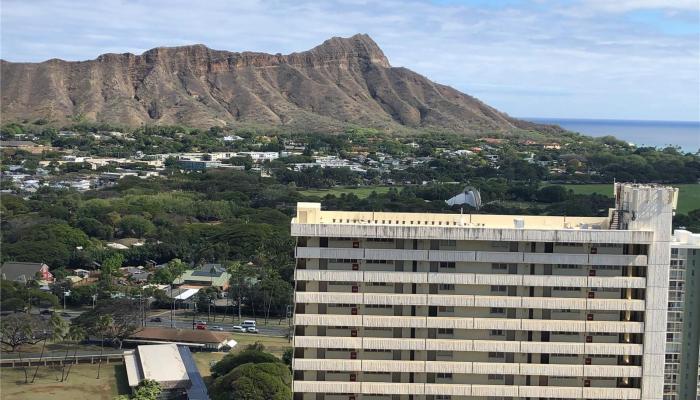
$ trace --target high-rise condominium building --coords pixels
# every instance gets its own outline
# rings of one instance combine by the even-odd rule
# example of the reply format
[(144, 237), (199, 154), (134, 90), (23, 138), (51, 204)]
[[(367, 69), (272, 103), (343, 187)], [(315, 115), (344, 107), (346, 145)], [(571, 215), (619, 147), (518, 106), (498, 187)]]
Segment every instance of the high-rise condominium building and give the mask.
[(671, 400), (700, 399), (700, 366), (698, 361), (699, 357), (700, 325), (700, 234), (696, 234), (683, 230), (676, 230), (671, 243), (671, 258), (670, 265), (666, 346), (665, 383), (663, 400)]
[(672, 188), (617, 183), (615, 206), (606, 217), (569, 217), (322, 211), (317, 203), (300, 203), (291, 230), (297, 239), (293, 395), (299, 400), (518, 399), (659, 399), (663, 397), (666, 317), (672, 216), (678, 192)]

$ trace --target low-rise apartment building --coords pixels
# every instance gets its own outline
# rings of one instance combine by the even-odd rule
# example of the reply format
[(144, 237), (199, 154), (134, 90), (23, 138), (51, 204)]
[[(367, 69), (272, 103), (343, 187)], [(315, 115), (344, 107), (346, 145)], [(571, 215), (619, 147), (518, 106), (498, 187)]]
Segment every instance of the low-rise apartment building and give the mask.
[(569, 217), (322, 211), (318, 203), (299, 203), (291, 230), (296, 239), (294, 358), (294, 397), (299, 400), (410, 399), (659, 399), (663, 398), (666, 315), (672, 215), (678, 191), (667, 187), (615, 184), (616, 204), (607, 217)]

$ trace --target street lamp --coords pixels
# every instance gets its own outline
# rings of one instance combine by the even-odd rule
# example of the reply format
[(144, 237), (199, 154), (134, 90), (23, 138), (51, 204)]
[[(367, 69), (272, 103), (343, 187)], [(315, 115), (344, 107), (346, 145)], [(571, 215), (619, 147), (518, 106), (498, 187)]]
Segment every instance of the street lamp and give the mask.
[(70, 296), (70, 290), (63, 292), (63, 308), (64, 312), (66, 308), (66, 297)]

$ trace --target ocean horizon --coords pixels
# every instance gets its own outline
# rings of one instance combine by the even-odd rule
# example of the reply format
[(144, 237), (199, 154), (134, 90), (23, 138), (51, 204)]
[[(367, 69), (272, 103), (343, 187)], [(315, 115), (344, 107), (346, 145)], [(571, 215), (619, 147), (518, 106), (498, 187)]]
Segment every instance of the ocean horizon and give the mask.
[(672, 121), (638, 120), (596, 119), (561, 118), (522, 117), (520, 118), (532, 122), (558, 125), (567, 130), (590, 136), (598, 137), (610, 135), (638, 146), (651, 146), (659, 148), (670, 146), (679, 146), (683, 151), (696, 153), (700, 148), (700, 121)]

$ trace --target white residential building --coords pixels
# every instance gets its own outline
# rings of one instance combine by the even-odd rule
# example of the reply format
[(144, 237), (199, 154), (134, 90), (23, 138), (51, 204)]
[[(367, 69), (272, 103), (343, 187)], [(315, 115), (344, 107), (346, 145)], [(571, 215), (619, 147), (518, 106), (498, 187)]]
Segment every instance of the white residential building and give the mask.
[(296, 239), (294, 358), (294, 397), (299, 400), (407, 399), (659, 399), (663, 398), (666, 315), (672, 215), (678, 191), (669, 187), (617, 184), (615, 208), (605, 217), (518, 216), (322, 211), (318, 203), (300, 203), (290, 231)]
[(699, 347), (700, 337), (700, 234), (696, 234), (683, 230), (675, 230), (671, 244), (671, 259), (670, 264), (666, 345), (664, 400), (700, 399), (700, 366), (698, 361), (700, 351)]

